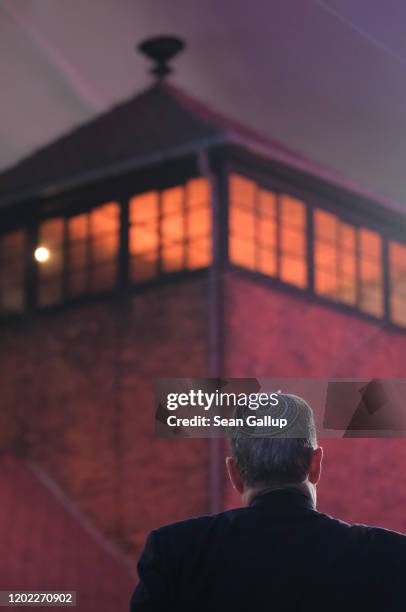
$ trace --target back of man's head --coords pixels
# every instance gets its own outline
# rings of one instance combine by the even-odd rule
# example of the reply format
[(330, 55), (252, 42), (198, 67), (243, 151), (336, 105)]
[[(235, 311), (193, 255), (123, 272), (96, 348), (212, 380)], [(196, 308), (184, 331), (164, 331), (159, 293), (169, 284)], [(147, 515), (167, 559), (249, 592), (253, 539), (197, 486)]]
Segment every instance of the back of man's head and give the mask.
[[(312, 408), (301, 398), (294, 395), (278, 394), (279, 402), (283, 403), (289, 413), (295, 416), (297, 437), (287, 428), (286, 432), (275, 432), (274, 428), (262, 427), (250, 432), (245, 428), (236, 428), (231, 435), (231, 449), (234, 462), (245, 488), (253, 488), (297, 484), (304, 482), (308, 478), (311, 468), (312, 460), (317, 444), (316, 430)], [(235, 417), (243, 418), (254, 411), (244, 408), (237, 408)]]

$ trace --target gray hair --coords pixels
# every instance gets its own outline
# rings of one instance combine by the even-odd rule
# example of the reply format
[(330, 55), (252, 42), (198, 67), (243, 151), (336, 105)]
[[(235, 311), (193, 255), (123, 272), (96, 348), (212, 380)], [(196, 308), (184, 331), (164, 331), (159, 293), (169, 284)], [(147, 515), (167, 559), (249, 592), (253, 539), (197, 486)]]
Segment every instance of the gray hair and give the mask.
[[(317, 446), (316, 430), (313, 412), (307, 402), (298, 396), (285, 394), (278, 394), (279, 398), (297, 414), (300, 422), (299, 433), (294, 437), (287, 437), (285, 433), (276, 435), (273, 431), (263, 431), (261, 437), (240, 428), (235, 429), (231, 435), (231, 450), (238, 470), (245, 484), (250, 487), (261, 485), (269, 486), (301, 483), (306, 480), (310, 467), (312, 452)], [(236, 416), (247, 415), (248, 411), (245, 407), (236, 409)]]

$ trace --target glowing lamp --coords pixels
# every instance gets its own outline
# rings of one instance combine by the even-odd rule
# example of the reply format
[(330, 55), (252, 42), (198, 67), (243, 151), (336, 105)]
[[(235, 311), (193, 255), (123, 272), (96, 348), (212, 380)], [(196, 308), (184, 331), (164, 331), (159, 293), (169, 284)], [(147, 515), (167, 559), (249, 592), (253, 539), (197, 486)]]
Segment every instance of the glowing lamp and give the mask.
[(42, 263), (48, 261), (50, 257), (50, 253), (49, 249), (43, 246), (40, 246), (35, 249), (34, 256), (37, 262)]

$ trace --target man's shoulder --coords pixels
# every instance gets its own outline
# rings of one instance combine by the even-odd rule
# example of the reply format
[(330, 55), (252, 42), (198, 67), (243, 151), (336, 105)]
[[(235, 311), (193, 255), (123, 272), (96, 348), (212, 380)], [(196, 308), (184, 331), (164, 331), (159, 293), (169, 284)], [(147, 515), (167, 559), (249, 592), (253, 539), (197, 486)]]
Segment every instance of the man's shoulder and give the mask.
[(399, 532), (379, 527), (358, 525), (354, 525), (355, 528), (365, 528), (367, 536), (370, 545), (380, 548), (384, 551), (392, 550), (397, 554), (401, 554), (404, 560), (406, 557), (406, 535)]
[(401, 553), (404, 557), (406, 554), (406, 535), (399, 532), (384, 528), (360, 523), (348, 523), (337, 518), (324, 514), (320, 513), (319, 517), (338, 533), (345, 534), (355, 541), (362, 542), (368, 547), (376, 549), (381, 549), (384, 553), (391, 550)]
[[(381, 554), (388, 558), (397, 558), (406, 561), (406, 536), (398, 532), (383, 528), (363, 524), (349, 523), (315, 510), (311, 514), (319, 529), (325, 528), (324, 537), (328, 540), (346, 542), (350, 549), (362, 550), (366, 553)], [(189, 547), (192, 542), (196, 545), (206, 542), (208, 538), (223, 539), (227, 533), (236, 533), (232, 526), (244, 526), (252, 520), (250, 509), (243, 507), (229, 510), (216, 514), (198, 516), (162, 526), (154, 530), (151, 535), (165, 547), (167, 546), (178, 553), (182, 547), (182, 543)]]
[(204, 534), (211, 530), (223, 529), (226, 525), (231, 523), (237, 516), (242, 516), (247, 512), (247, 508), (236, 508), (219, 513), (203, 515), (194, 517), (168, 524), (155, 529), (153, 533), (160, 539), (165, 540), (170, 540), (174, 538), (185, 537), (195, 537), (199, 534)]

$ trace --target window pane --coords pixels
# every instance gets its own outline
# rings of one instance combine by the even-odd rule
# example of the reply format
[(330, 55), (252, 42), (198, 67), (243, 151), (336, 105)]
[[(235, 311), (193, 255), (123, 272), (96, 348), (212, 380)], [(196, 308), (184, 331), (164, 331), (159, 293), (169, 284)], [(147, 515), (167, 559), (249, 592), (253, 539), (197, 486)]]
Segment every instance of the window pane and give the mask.
[(173, 272), (178, 271), (185, 268), (185, 245), (181, 243), (179, 244), (175, 244), (169, 247), (165, 246), (162, 249), (162, 268), (164, 272)]
[(131, 259), (131, 264), (130, 275), (133, 280), (140, 282), (150, 280), (156, 277), (158, 273), (158, 262), (157, 255), (154, 251), (150, 253), (145, 253), (139, 256), (133, 256)]
[(91, 211), (90, 216), (90, 223), (92, 236), (100, 236), (107, 234), (118, 233), (119, 227), (119, 210), (118, 203), (111, 203), (105, 204)]
[(245, 207), (251, 209), (253, 209), (255, 205), (256, 185), (254, 181), (249, 180), (237, 174), (231, 174), (229, 182), (229, 195), (230, 201), (233, 205)]
[(255, 209), (256, 187), (254, 182), (235, 174), (231, 174), (229, 182), (230, 197), (229, 218), (229, 257), (231, 262), (237, 265), (251, 269), (256, 269), (256, 223), (257, 217)]
[(306, 229), (306, 209), (304, 203), (290, 196), (282, 195), (280, 199), (280, 277), (283, 281), (297, 286), (302, 288), (306, 287), (307, 283), (306, 246), (306, 237), (305, 233)]
[[(337, 247), (335, 243), (326, 243), (322, 241), (316, 241), (314, 246), (315, 252), (315, 262), (316, 270), (324, 270), (324, 272), (328, 271), (330, 275), (336, 277), (337, 273)], [(317, 277), (317, 271), (315, 275)]]
[(326, 271), (322, 269), (318, 269), (314, 279), (315, 285), (315, 290), (318, 294), (333, 300), (335, 300), (337, 296), (337, 278), (335, 273)]
[(402, 325), (406, 325), (406, 245), (394, 242), (389, 242), (389, 258), (390, 280), (390, 299), (391, 317), (394, 322)]
[(205, 178), (197, 178), (189, 181), (186, 188), (187, 194), (187, 204), (188, 208), (199, 208), (203, 207), (208, 208), (210, 203), (210, 188), (209, 181)]
[(261, 217), (265, 218), (265, 217), (269, 218), (270, 217), (274, 219), (276, 218), (276, 213), (277, 199), (276, 194), (267, 190), (259, 189), (258, 194), (258, 211)]
[(283, 281), (297, 286), (302, 288), (306, 287), (307, 283), (307, 272), (306, 265), (304, 260), (295, 258), (289, 255), (282, 255), (280, 263), (280, 277)]
[(356, 235), (354, 227), (344, 222), (340, 222), (339, 231), (339, 240), (342, 250), (345, 252), (353, 254), (355, 252), (356, 240)]
[(187, 183), (186, 192), (186, 220), (187, 242), (186, 265), (187, 269), (197, 269), (210, 265), (212, 257), (212, 214), (209, 181), (205, 178), (192, 179)]
[(317, 209), (314, 214), (314, 233), (316, 238), (322, 239), (327, 242), (335, 242), (337, 234), (337, 223), (338, 221), (336, 215), (330, 213), (319, 209)]
[(354, 279), (341, 278), (339, 281), (339, 284), (337, 288), (337, 299), (341, 302), (350, 305), (355, 305), (357, 297), (356, 292), (356, 285)]
[(62, 281), (63, 259), (64, 221), (61, 217), (43, 222), (39, 228), (39, 247), (45, 247), (48, 251), (48, 257), (46, 260), (37, 262), (38, 276), (38, 302), (40, 306), (44, 306), (56, 304), (62, 300)]
[(95, 264), (101, 262), (115, 262), (118, 253), (119, 241), (119, 234), (108, 234), (100, 237), (93, 237), (91, 243), (92, 263)]
[(377, 233), (362, 227), (359, 231), (360, 249), (360, 308), (366, 312), (375, 316), (383, 316), (383, 311), (382, 269), (381, 256), (381, 238)]
[(361, 228), (359, 232), (360, 240), (360, 251), (361, 257), (365, 259), (375, 260), (380, 260), (381, 256), (381, 238), (376, 232), (369, 230), (365, 228)]
[(251, 269), (255, 269), (256, 265), (255, 256), (255, 245), (253, 240), (249, 240), (235, 236), (230, 236), (229, 243), (229, 253), (230, 261), (237, 265)]
[(277, 272), (277, 260), (276, 253), (275, 249), (270, 249), (259, 247), (257, 255), (257, 267), (258, 271), (264, 274), (271, 276), (276, 276)]
[(230, 232), (232, 236), (235, 235), (235, 236), (244, 237), (248, 240), (254, 241), (255, 237), (255, 216), (254, 212), (242, 209), (233, 206), (230, 210)]
[(89, 286), (89, 291), (103, 291), (114, 287), (117, 280), (117, 263), (119, 247), (119, 205), (115, 202), (110, 202), (94, 209), (90, 214), (90, 229), (91, 235), (90, 239)]
[(130, 263), (130, 277), (133, 281), (142, 282), (149, 280), (157, 276), (158, 272), (159, 238), (159, 196), (158, 192), (147, 192), (131, 199), (129, 207), (130, 229), (129, 239)]
[(211, 262), (212, 244), (211, 237), (206, 238), (201, 238), (195, 239), (189, 243), (187, 253), (187, 269), (196, 269), (209, 266)]
[(352, 305), (356, 304), (356, 276), (355, 227), (341, 221), (336, 215), (317, 208), (314, 213), (314, 280), (316, 293), (329, 299)]
[(316, 209), (314, 213), (314, 287), (317, 294), (332, 300), (337, 300), (338, 279), (337, 270), (338, 261), (337, 238), (338, 219), (335, 215), (323, 210)]
[(205, 208), (193, 208), (188, 211), (187, 219), (188, 229), (187, 229), (189, 240), (192, 240), (197, 237), (206, 236), (207, 238), (211, 233), (211, 210), (207, 207)]
[(185, 195), (183, 187), (176, 187), (162, 191), (162, 219), (161, 223), (162, 251), (162, 267), (163, 271), (170, 272), (177, 271), (185, 268), (185, 233), (186, 229), (185, 208)]
[(281, 225), (284, 227), (292, 227), (301, 229), (305, 229), (306, 220), (305, 216), (306, 212), (305, 206), (303, 202), (285, 194), (280, 196), (280, 203), (281, 207), (280, 212)]
[(246, 213), (237, 209), (232, 208), (230, 211), (230, 221), (232, 229), (229, 238), (229, 253), (230, 261), (235, 264), (252, 269), (255, 269), (255, 223), (253, 213)]
[(90, 256), (89, 243), (90, 219), (89, 214), (81, 214), (70, 218), (67, 222), (68, 231), (67, 257), (68, 259), (67, 282), (67, 287), (68, 295), (73, 297), (84, 293), (88, 288), (88, 261)]
[[(278, 272), (278, 250), (279, 252), (279, 277), (286, 282), (302, 287), (307, 285), (306, 254), (306, 209), (303, 202), (285, 194), (279, 197), (271, 191), (257, 187), (255, 182), (235, 174), (231, 174), (229, 184), (230, 201), (229, 212), (229, 256), (231, 263), (257, 271), (270, 276), (276, 276)], [(278, 233), (277, 218), (281, 222)]]
[(258, 236), (257, 238), (260, 245), (264, 247), (266, 246), (270, 248), (276, 249), (277, 235), (277, 228), (276, 219), (272, 218), (264, 217), (259, 217), (257, 222), (258, 224)]
[(0, 237), (0, 310), (2, 314), (7, 314), (18, 313), (22, 311), (24, 306), (24, 265), (25, 235), (23, 231), (19, 230)]
[(157, 223), (159, 211), (158, 207), (159, 195), (157, 192), (153, 191), (136, 196), (130, 200), (130, 204), (129, 215), (131, 224), (135, 224), (144, 227), (153, 226)]
[(289, 254), (293, 255), (297, 257), (305, 257), (306, 245), (306, 238), (304, 232), (281, 225), (280, 232), (280, 248), (282, 254)]
[(276, 216), (277, 198), (275, 194), (267, 190), (260, 189), (258, 192), (257, 207), (258, 205), (258, 213), (256, 223), (256, 241), (258, 246), (256, 256), (256, 262), (257, 270), (262, 273), (271, 276), (277, 276), (277, 225)]

